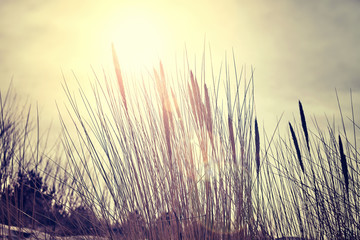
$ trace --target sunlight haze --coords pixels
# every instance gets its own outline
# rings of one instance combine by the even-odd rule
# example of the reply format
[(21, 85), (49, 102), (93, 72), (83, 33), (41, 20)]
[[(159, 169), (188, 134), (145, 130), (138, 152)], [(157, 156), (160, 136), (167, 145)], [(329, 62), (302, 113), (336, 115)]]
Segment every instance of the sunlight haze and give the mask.
[(130, 75), (135, 72), (147, 74), (162, 61), (168, 74), (174, 74), (175, 62), (183, 64), (185, 48), (187, 52), (190, 68), (200, 68), (203, 51), (205, 46), (206, 69), (210, 72), (210, 47), (215, 74), (219, 73), (220, 66), (225, 63), (225, 55), (231, 68), (233, 51), (238, 67), (244, 66), (249, 74), (254, 67), (256, 110), (260, 123), (273, 130), (277, 120), (284, 111), (285, 117), (284, 125), (297, 114), (297, 101), (301, 99), (308, 115), (323, 117), (326, 112), (330, 117), (338, 113), (335, 92), (336, 88), (343, 103), (343, 110), (349, 116), (350, 106), (349, 91), (352, 87), (355, 106), (355, 112), (359, 114), (360, 68), (360, 31), (357, 26), (360, 21), (360, 3), (356, 1), (245, 1), (241, 0), (211, 1), (81, 1), (13, 1), (5, 0), (0, 2), (0, 84), (2, 92), (7, 89), (11, 81), (17, 93), (32, 104), (38, 102), (43, 121), (48, 122), (58, 119), (55, 101), (60, 105), (67, 102), (62, 89), (63, 75), (68, 82), (75, 82), (73, 72), (81, 83), (86, 84), (94, 78), (93, 69), (97, 75), (102, 76), (102, 70), (114, 77), (110, 44), (115, 43), (122, 71)]

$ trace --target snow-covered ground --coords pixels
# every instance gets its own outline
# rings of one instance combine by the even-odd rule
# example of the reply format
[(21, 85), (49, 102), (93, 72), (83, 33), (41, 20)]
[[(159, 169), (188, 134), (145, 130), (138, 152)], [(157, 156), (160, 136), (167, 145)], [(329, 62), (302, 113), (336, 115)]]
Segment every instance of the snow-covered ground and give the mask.
[[(104, 237), (92, 236), (80, 236), (62, 237), (58, 237), (60, 236), (55, 237), (43, 232), (27, 228), (21, 228), (13, 226), (9, 226), (1, 224), (0, 225), (0, 239), (10, 239), (10, 233), (11, 235), (11, 239), (16, 240), (16, 239), (43, 240), (47, 239), (62, 240), (87, 240), (98, 239), (100, 240), (104, 239), (108, 239)], [(9, 233), (9, 229), (10, 227), (10, 232)]]

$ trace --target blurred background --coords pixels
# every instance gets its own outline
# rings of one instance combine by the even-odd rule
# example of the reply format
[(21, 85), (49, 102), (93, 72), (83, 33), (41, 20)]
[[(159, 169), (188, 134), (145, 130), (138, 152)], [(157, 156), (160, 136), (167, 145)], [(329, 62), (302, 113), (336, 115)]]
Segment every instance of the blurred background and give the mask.
[[(60, 107), (67, 101), (61, 85), (65, 78), (70, 84), (75, 83), (73, 73), (84, 86), (94, 79), (94, 72), (101, 77), (103, 71), (113, 75), (111, 43), (115, 44), (123, 72), (130, 74), (136, 72), (148, 73), (162, 61), (168, 75), (176, 68), (176, 63), (183, 62), (186, 48), (191, 69), (195, 65), (200, 69), (205, 45), (205, 55), (207, 70), (210, 65), (210, 47), (215, 74), (219, 73), (220, 66), (226, 62), (232, 68), (234, 54), (237, 66), (246, 68), (248, 77), (254, 68), (256, 112), (261, 126), (265, 127), (269, 134), (273, 131), (280, 114), (285, 113), (281, 125), (287, 128), (287, 121), (295, 118), (299, 119), (297, 100), (301, 100), (308, 118), (316, 116), (320, 122), (325, 123), (325, 113), (330, 118), (339, 114), (335, 92), (337, 88), (344, 116), (351, 117), (350, 96), (350, 88), (352, 92), (356, 119), (359, 122), (360, 106), (360, 29), (357, 25), (360, 21), (360, 2), (355, 0), (342, 1), (330, 0), (309, 1), (281, 0), (277, 1), (209, 0), (192, 1), (188, 0), (174, 1), (157, 0), (153, 1), (80, 1), (1, 0), (0, 5), (0, 88), (3, 93), (11, 83), (19, 96), (32, 104), (38, 104), (42, 122), (47, 126), (52, 120), (55, 133), (59, 128), (56, 101)], [(224, 69), (221, 74), (225, 79)]]

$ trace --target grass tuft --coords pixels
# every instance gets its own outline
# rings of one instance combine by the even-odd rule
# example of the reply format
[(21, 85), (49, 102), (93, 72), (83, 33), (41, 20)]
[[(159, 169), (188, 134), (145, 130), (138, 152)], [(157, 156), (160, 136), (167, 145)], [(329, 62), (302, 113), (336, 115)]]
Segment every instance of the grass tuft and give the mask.
[[(344, 141), (348, 154), (346, 159), (340, 136), (338, 144), (336, 128), (329, 124), (326, 133), (314, 122), (318, 132), (310, 131), (301, 102), (299, 101), (301, 125), (305, 140), (300, 142), (301, 128), (289, 123), (290, 133), (287, 138), (283, 138), (278, 129), (279, 121), (270, 139), (264, 130), (264, 147), (260, 143), (259, 126), (255, 111), (253, 71), (250, 78), (246, 80), (246, 68), (238, 75), (234, 61), (235, 82), (232, 82), (229, 66), (225, 60), (224, 71), (220, 67), (219, 76), (212, 74), (213, 86), (205, 76), (205, 63), (201, 66), (201, 82), (187, 64), (187, 71), (178, 71), (175, 79), (168, 79), (163, 66), (149, 74), (150, 85), (156, 85), (155, 89), (146, 87), (147, 80), (143, 75), (143, 84), (126, 85), (126, 99), (118, 63), (114, 57), (115, 72), (117, 83), (106, 82), (107, 91), (103, 91), (103, 86), (99, 80), (94, 87), (95, 104), (90, 104), (91, 98), (82, 94), (82, 101), (77, 101), (75, 96), (68, 94), (74, 113), (69, 112), (77, 131), (69, 132), (64, 124), (64, 142), (75, 179), (79, 179), (78, 188), (84, 202), (98, 213), (101, 219), (110, 230), (105, 235), (112, 239), (220, 239), (273, 239), (291, 236), (301, 239), (359, 239), (360, 233), (359, 200), (359, 186), (356, 182), (359, 150), (345, 137)], [(120, 110), (117, 96), (121, 96), (126, 112)], [(225, 83), (220, 85), (221, 73), (225, 72)], [(226, 100), (227, 108), (223, 110), (223, 100)], [(302, 150), (310, 152), (302, 156)], [(355, 179), (349, 185), (350, 177)]]

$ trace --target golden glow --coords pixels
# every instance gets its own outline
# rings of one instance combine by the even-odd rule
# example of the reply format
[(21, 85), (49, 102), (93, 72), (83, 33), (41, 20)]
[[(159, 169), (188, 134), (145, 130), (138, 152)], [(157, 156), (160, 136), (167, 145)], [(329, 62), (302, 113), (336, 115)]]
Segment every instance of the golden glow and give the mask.
[(159, 16), (156, 11), (149, 6), (145, 7), (141, 7), (134, 5), (120, 9), (122, 11), (115, 11), (105, 23), (105, 29), (103, 38), (114, 43), (119, 54), (119, 62), (128, 67), (141, 67), (145, 66), (150, 67), (158, 64), (161, 55), (168, 39), (166, 31), (167, 26), (165, 22), (161, 22)]
[[(310, 97), (312, 91), (320, 99), (329, 99), (323, 107), (332, 106), (333, 90), (337, 85), (337, 80), (348, 81), (346, 86), (351, 86), (351, 79), (357, 79), (358, 48), (354, 50), (359, 32), (356, 27), (356, 3), (339, 4), (338, 11), (326, 11), (334, 6), (329, 3), (318, 11), (312, 11), (311, 3), (298, 9), (298, 1), (275, 1), (268, 5), (265, 1), (251, 1), (227, 0), (223, 1), (207, 0), (192, 1), (186, 0), (124, 0), (92, 1), (78, 1), (64, 0), (43, 2), (35, 1), (3, 1), (0, 10), (0, 86), (7, 87), (13, 77), (13, 83), (20, 95), (30, 96), (44, 107), (47, 116), (53, 116), (56, 120), (58, 112), (52, 103), (63, 98), (61, 86), (63, 71), (67, 80), (72, 79), (72, 70), (86, 87), (88, 78), (94, 78), (90, 65), (100, 75), (103, 67), (107, 74), (113, 74), (113, 67), (111, 55), (111, 43), (114, 43), (118, 54), (120, 66), (124, 73), (140, 73), (145, 75), (144, 66), (152, 73), (152, 67), (158, 65), (161, 60), (167, 73), (174, 74), (175, 58), (178, 69), (185, 69), (184, 50), (186, 45), (190, 67), (200, 73), (205, 35), (206, 49), (210, 43), (215, 77), (220, 73), (220, 66), (225, 67), (225, 51), (230, 66), (232, 62), (232, 48), (238, 65), (255, 66), (256, 108), (266, 121), (267, 126), (276, 126), (278, 117), (284, 112), (293, 112), (292, 102), (296, 102), (300, 96)], [(207, 69), (211, 69), (209, 50), (205, 55)], [(347, 66), (346, 77), (336, 75), (343, 72), (343, 66)], [(278, 101), (288, 103), (280, 108), (276, 108)], [(312, 89), (305, 88), (313, 82), (317, 82)], [(303, 38), (307, 36), (313, 36), (310, 42)], [(206, 79), (211, 79), (212, 73), (206, 73)], [(321, 83), (325, 80), (333, 79), (331, 83)], [(331, 86), (328, 91), (324, 91), (324, 86)], [(292, 90), (296, 84), (296, 95)], [(223, 77), (225, 72), (223, 67), (221, 72)], [(317, 21), (318, 16), (325, 17)], [(269, 117), (264, 116), (269, 111)]]

